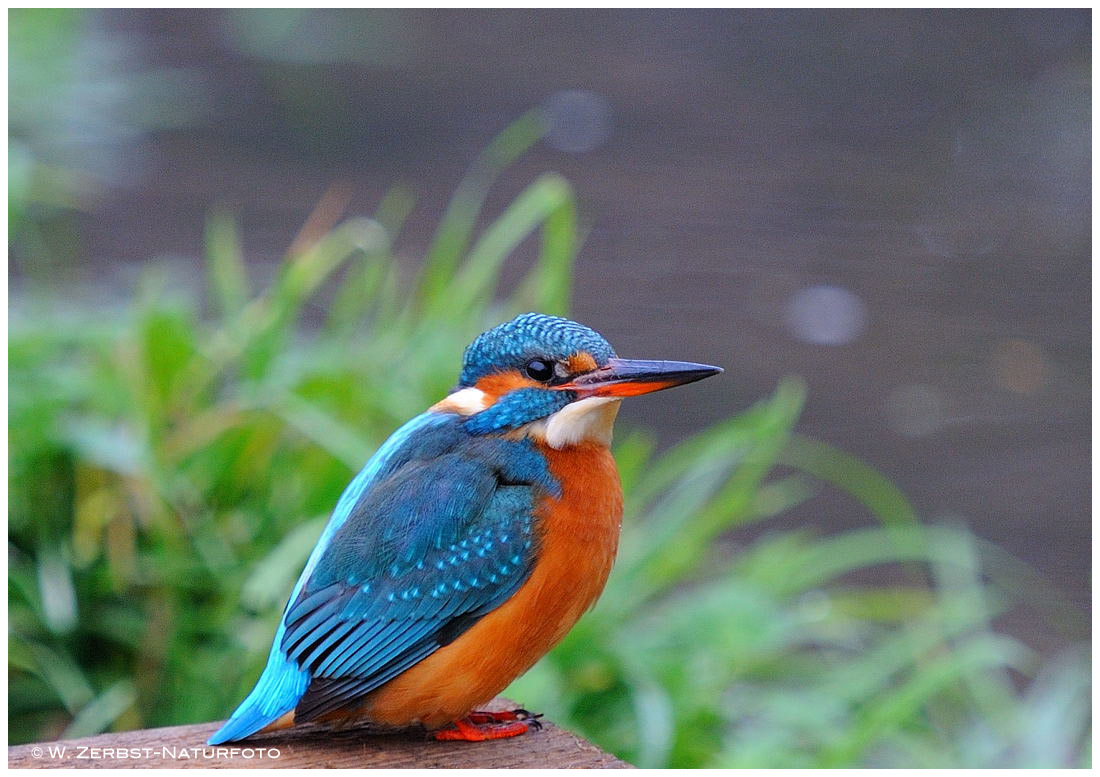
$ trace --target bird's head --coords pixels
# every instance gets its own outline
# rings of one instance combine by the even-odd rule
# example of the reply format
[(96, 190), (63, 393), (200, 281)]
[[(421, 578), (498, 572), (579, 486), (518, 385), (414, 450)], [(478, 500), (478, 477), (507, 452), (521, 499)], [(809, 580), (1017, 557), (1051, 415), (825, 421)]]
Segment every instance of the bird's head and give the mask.
[(532, 436), (557, 449), (590, 440), (608, 444), (620, 399), (693, 382), (723, 371), (717, 367), (686, 362), (619, 359), (608, 342), (594, 330), (567, 319), (528, 312), (481, 334), (466, 348), (459, 384), (449, 396), (432, 408), (438, 412), (453, 412), (468, 416), (465, 429), (474, 434), (498, 434), (517, 437)]

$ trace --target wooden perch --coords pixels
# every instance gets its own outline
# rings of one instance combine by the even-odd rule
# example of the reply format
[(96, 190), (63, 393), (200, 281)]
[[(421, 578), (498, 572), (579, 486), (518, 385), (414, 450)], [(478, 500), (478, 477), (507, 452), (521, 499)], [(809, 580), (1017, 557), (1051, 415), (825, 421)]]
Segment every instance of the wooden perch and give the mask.
[[(221, 724), (212, 723), (104, 734), (94, 737), (9, 747), (9, 768), (193, 767), (198, 768), (531, 768), (630, 768), (627, 764), (562, 729), (544, 721), (544, 728), (515, 738), (478, 743), (429, 741), (421, 731), (390, 732), (360, 728), (337, 731), (313, 725), (255, 736), (246, 741), (211, 747), (204, 742)], [(519, 705), (498, 698), (489, 708), (510, 709)]]

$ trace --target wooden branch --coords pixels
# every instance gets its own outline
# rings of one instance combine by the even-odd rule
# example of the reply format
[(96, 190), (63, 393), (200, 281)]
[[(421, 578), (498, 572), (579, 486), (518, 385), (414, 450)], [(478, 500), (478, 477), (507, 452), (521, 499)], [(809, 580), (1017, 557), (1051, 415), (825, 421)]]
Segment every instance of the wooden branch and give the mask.
[[(422, 731), (382, 731), (365, 727), (335, 731), (321, 726), (307, 725), (288, 730), (255, 736), (246, 741), (217, 746), (206, 746), (206, 740), (220, 724), (212, 723), (104, 734), (87, 738), (9, 747), (9, 768), (193, 767), (198, 768), (491, 768), (630, 768), (627, 764), (553, 724), (543, 721), (544, 729), (513, 738), (479, 743), (429, 741)], [(511, 709), (518, 705), (499, 698), (488, 708)]]

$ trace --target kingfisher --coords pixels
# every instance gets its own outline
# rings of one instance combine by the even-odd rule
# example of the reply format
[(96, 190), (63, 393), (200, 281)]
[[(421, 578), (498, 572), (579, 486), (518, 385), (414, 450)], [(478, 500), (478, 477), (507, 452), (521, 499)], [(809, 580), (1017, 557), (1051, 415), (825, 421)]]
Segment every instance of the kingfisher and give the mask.
[(609, 448), (620, 399), (697, 381), (722, 372), (721, 368), (697, 363), (620, 359), (603, 336), (578, 322), (529, 312), (480, 334), (465, 350), (459, 382), (449, 395), (393, 433), (344, 490), (286, 605), (265, 666), (256, 686), (208, 743), (220, 744), (311, 720), (342, 726), (366, 722), (388, 727), (422, 726), (437, 740), (481, 741), (519, 735), (539, 725), (525, 710), (489, 711), (478, 710), (560, 641), (603, 590), (617, 550), (623, 506), (619, 476)]

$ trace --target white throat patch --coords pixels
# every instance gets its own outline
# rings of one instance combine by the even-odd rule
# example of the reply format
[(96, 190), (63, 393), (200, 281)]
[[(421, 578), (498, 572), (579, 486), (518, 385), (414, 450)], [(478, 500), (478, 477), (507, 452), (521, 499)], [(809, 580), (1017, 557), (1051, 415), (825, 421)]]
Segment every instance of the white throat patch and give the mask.
[(612, 438), (613, 426), (621, 401), (613, 397), (589, 397), (571, 403), (548, 417), (529, 424), (525, 428), (528, 434), (537, 438), (542, 438), (550, 448), (558, 449), (588, 441), (610, 446)]

